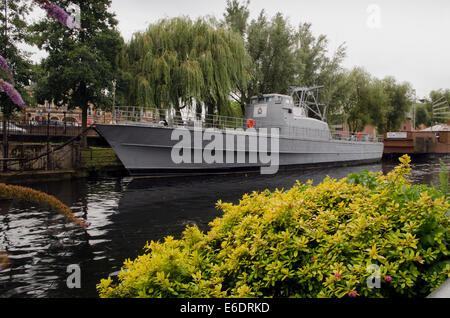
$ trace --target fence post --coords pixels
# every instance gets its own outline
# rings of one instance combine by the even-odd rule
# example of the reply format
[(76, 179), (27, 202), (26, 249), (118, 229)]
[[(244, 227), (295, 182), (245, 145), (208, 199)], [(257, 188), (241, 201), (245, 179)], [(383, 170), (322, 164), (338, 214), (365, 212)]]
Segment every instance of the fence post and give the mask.
[(47, 163), (46, 170), (50, 170), (50, 159), (51, 161), (50, 154), (50, 144), (49, 146), (50, 140), (50, 135), (49, 137), (50, 131), (50, 109), (48, 109), (47, 127), (47, 145), (46, 149), (47, 153)]

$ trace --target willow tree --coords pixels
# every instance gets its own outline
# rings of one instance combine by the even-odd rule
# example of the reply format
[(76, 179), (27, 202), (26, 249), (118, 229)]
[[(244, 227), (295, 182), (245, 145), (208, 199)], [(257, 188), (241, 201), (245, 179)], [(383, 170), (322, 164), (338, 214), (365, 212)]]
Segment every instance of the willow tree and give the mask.
[(231, 112), (230, 94), (240, 87), (245, 86), (248, 80), (248, 75), (246, 68), (249, 59), (245, 49), (243, 40), (236, 34), (220, 26), (214, 20), (200, 19), (193, 21), (185, 16), (171, 19), (164, 19), (155, 24), (150, 25), (145, 32), (136, 33), (123, 50), (120, 60), (122, 75), (117, 87), (118, 100), (133, 105), (163, 109), (178, 109), (183, 105), (191, 106), (196, 105), (199, 111), (199, 105), (204, 104), (209, 114), (216, 113), (228, 116)]

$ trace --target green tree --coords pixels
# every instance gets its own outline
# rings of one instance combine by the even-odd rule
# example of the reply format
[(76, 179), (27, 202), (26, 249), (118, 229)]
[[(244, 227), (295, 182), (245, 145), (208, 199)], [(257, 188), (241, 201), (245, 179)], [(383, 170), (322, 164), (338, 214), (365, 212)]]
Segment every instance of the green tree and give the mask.
[[(48, 52), (48, 57), (42, 61), (42, 67), (47, 75), (37, 83), (35, 93), (39, 103), (45, 100), (52, 101), (58, 106), (66, 105), (70, 108), (80, 107), (82, 111), (82, 127), (87, 128), (87, 110), (90, 104), (104, 109), (112, 105), (112, 93), (114, 89), (114, 82), (117, 78), (116, 58), (122, 47), (123, 41), (117, 29), (117, 21), (114, 14), (109, 11), (111, 0), (85, 1), (75, 0), (69, 2), (79, 5), (81, 13), (81, 29), (62, 28), (56, 20), (47, 17), (33, 26), (33, 31), (37, 34), (33, 39), (39, 48)], [(65, 0), (57, 0), (53, 2), (62, 8), (67, 8), (69, 1)], [(82, 139), (82, 145), (87, 146), (86, 135)]]
[(406, 82), (404, 83), (397, 83), (396, 79), (392, 77), (387, 77), (382, 80), (385, 91), (389, 98), (388, 103), (387, 109), (385, 109), (386, 117), (386, 123), (384, 127), (382, 127), (386, 129), (383, 131), (394, 131), (400, 129), (402, 124), (405, 120), (414, 100), (414, 92), (410, 84)]
[(263, 9), (255, 20), (248, 21), (249, 16), (248, 1), (241, 3), (236, 0), (231, 1), (227, 1), (227, 5), (224, 15), (224, 24), (231, 30), (239, 34), (245, 42), (246, 49), (251, 59), (248, 70), (250, 76), (250, 80), (247, 87), (243, 87), (239, 86), (233, 97), (235, 101), (239, 102), (243, 111), (252, 96), (261, 93), (287, 93), (294, 80), (294, 56), (292, 53), (294, 41), (294, 33), (293, 29), (286, 18), (281, 13), (277, 13), (271, 20), (267, 15)]
[(130, 104), (161, 109), (174, 109), (178, 111), (182, 105), (192, 106), (196, 105), (198, 111), (200, 105), (204, 104), (209, 114), (218, 113), (224, 115), (230, 115), (231, 111), (230, 100), (230, 94), (240, 87), (246, 87), (248, 75), (247, 71), (248, 57), (244, 47), (244, 43), (238, 34), (221, 27), (215, 20), (199, 19), (193, 21), (185, 16), (171, 19), (164, 19), (155, 24), (150, 25), (145, 32), (135, 34), (130, 42), (126, 46), (121, 55), (120, 63), (122, 71), (122, 79), (118, 88), (118, 96)]
[(248, 0), (242, 4), (237, 0), (227, 0), (227, 6), (224, 13), (225, 25), (229, 26), (232, 30), (238, 33), (242, 36), (246, 35), (247, 27), (247, 23), (250, 13), (248, 8), (250, 1)]
[(294, 57), (292, 53), (293, 42), (294, 40), (292, 28), (285, 17), (281, 13), (277, 13), (270, 21), (263, 10), (259, 15), (258, 18), (251, 21), (248, 28), (246, 48), (252, 59), (252, 78), (249, 86), (243, 97), (247, 103), (251, 97), (259, 93), (287, 93), (294, 80)]
[(367, 104), (363, 102), (363, 97), (367, 92), (370, 80), (370, 74), (361, 68), (355, 68), (350, 71), (345, 71), (344, 85), (345, 91), (343, 89), (344, 99), (341, 105), (341, 110), (344, 116), (345, 121), (349, 128), (350, 132), (355, 133), (361, 130), (370, 120)]
[[(389, 126), (392, 120), (395, 118), (392, 114), (393, 112), (395, 115), (395, 110), (394, 106), (389, 106), (393, 104), (391, 104), (389, 93), (386, 89), (384, 81), (373, 77), (369, 87), (368, 94), (366, 97), (366, 102), (368, 103), (368, 107), (370, 118), (369, 124), (373, 125), (377, 130), (381, 134), (389, 130)], [(398, 115), (404, 118), (406, 115), (405, 113), (397, 112)], [(403, 123), (402, 119), (399, 124), (399, 126)]]
[(431, 113), (429, 109), (429, 105), (427, 103), (423, 103), (421, 104), (417, 104), (415, 108), (415, 128), (418, 128), (420, 125), (431, 126)]
[(392, 77), (388, 77), (381, 80), (372, 76), (366, 71), (359, 67), (355, 67), (350, 71), (344, 72), (342, 83), (337, 86), (341, 101), (338, 106), (351, 132), (355, 133), (364, 129), (365, 126), (369, 124), (374, 126), (379, 133), (398, 130), (404, 122), (412, 104), (414, 96), (414, 91), (409, 83), (399, 83)]
[(329, 56), (328, 40), (325, 35), (314, 36), (312, 32), (310, 23), (301, 23), (298, 28), (295, 35), (295, 77), (294, 84), (297, 86), (324, 86), (320, 93), (320, 98), (321, 102), (328, 105), (328, 112), (332, 115), (338, 112), (345, 96), (342, 92), (345, 87), (345, 75), (342, 63), (346, 56), (346, 48), (345, 43), (341, 44), (331, 56)]
[(228, 1), (224, 17), (224, 24), (234, 31), (240, 34), (246, 42), (246, 48), (252, 60), (250, 71), (251, 80), (246, 90), (239, 90), (236, 100), (240, 102), (242, 110), (249, 101), (250, 97), (260, 93), (288, 93), (290, 86), (309, 86), (324, 85), (320, 98), (323, 103), (329, 104), (329, 108), (333, 111), (339, 108), (341, 104), (341, 99), (343, 95), (340, 90), (344, 84), (344, 76), (341, 64), (346, 54), (344, 44), (340, 45), (334, 54), (329, 57), (328, 50), (328, 41), (325, 35), (315, 37), (311, 30), (311, 24), (307, 23), (300, 24), (297, 30), (289, 24), (289, 20), (280, 13), (269, 19), (263, 9), (255, 20), (248, 22), (249, 11), (248, 7), (249, 1), (241, 3), (238, 0)]
[(379, 131), (383, 131), (383, 126), (386, 121), (386, 106), (388, 102), (388, 96), (384, 90), (382, 81), (375, 78), (362, 68), (356, 67), (346, 72), (343, 87), (344, 94), (342, 97), (341, 110), (344, 114), (345, 120), (351, 132), (355, 133), (363, 130), (366, 125), (371, 124), (375, 126)]
[[(249, 6), (250, 2), (249, 0), (241, 4), (238, 0), (227, 0), (227, 4), (224, 15), (224, 20), (221, 24), (225, 27), (227, 27), (232, 31), (237, 33), (245, 41), (247, 36), (248, 28), (248, 21), (250, 13), (248, 6)], [(249, 99), (248, 94), (248, 90), (251, 84), (251, 81), (246, 81), (245, 86), (237, 83), (236, 88), (231, 94), (232, 99), (239, 104), (241, 109), (241, 113), (245, 113), (245, 107)], [(249, 62), (247, 63), (246, 70), (248, 80), (254, 77), (253, 70), (251, 62), (251, 58), (249, 58)], [(246, 47), (247, 53), (249, 49)]]
[(262, 74), (262, 80), (260, 84), (260, 90), (265, 93), (271, 93), (275, 92), (280, 93), (286, 93), (288, 87), (292, 84), (294, 76), (293, 68), (294, 64), (294, 59), (291, 51), (293, 43), (293, 31), (288, 21), (281, 13), (277, 13), (272, 19), (268, 29), (268, 38), (267, 45), (264, 52), (260, 70)]
[(329, 53), (329, 41), (325, 35), (314, 36), (311, 23), (301, 23), (296, 30), (291, 27), (286, 17), (279, 13), (270, 19), (262, 9), (257, 18), (248, 22), (249, 12), (249, 1), (228, 0), (224, 15), (224, 20), (223, 24), (240, 35), (245, 40), (247, 51), (251, 58), (251, 66), (249, 70), (251, 79), (246, 89), (239, 89), (234, 97), (240, 103), (243, 110), (251, 97), (259, 93), (288, 93), (290, 86), (323, 86), (319, 96), (320, 103), (327, 105), (327, 118), (330, 123), (345, 119), (352, 132), (360, 131), (368, 124), (372, 124), (381, 132), (398, 129), (404, 120), (413, 100), (414, 92), (409, 83), (398, 83), (392, 76), (381, 80), (373, 77), (361, 68), (355, 68), (349, 71), (343, 68), (342, 64), (346, 56), (346, 47), (345, 43), (340, 44), (334, 52)]

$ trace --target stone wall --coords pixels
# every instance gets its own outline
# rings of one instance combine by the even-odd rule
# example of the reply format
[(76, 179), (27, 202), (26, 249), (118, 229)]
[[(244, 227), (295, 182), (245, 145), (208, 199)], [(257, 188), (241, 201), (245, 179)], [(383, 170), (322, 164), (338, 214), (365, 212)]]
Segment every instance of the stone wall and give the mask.
[[(52, 170), (61, 170), (76, 169), (80, 159), (80, 148), (78, 144), (71, 144), (67, 145), (61, 149), (56, 150), (50, 154), (48, 163), (48, 158), (45, 154), (47, 153), (47, 145), (44, 143), (21, 143), (9, 142), (9, 158), (13, 158), (22, 159), (19, 161), (8, 161), (8, 170), (15, 171)], [(4, 158), (2, 145), (0, 143), (0, 154), (1, 158)], [(61, 145), (50, 145), (50, 149), (56, 149)], [(40, 156), (42, 156), (35, 160), (31, 160)]]

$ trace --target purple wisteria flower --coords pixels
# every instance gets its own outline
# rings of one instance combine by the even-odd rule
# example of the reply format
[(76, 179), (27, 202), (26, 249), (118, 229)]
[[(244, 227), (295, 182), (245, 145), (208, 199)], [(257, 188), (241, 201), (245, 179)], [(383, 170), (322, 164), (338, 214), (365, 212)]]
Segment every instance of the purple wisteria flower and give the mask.
[(2, 71), (7, 75), (10, 77), (11, 81), (14, 81), (14, 79), (11, 71), (6, 60), (3, 56), (0, 55), (0, 71)]
[(23, 100), (21, 96), (17, 91), (11, 84), (7, 82), (2, 79), (0, 79), (0, 92), (4, 92), (8, 95), (12, 102), (20, 107), (21, 107), (25, 106), (25, 102)]
[(46, 11), (47, 11), (48, 15), (49, 15), (56, 19), (62, 24), (70, 28), (75, 27), (76, 23), (74, 19), (64, 10), (56, 5), (47, 0), (34, 0), (39, 3), (40, 7)]

